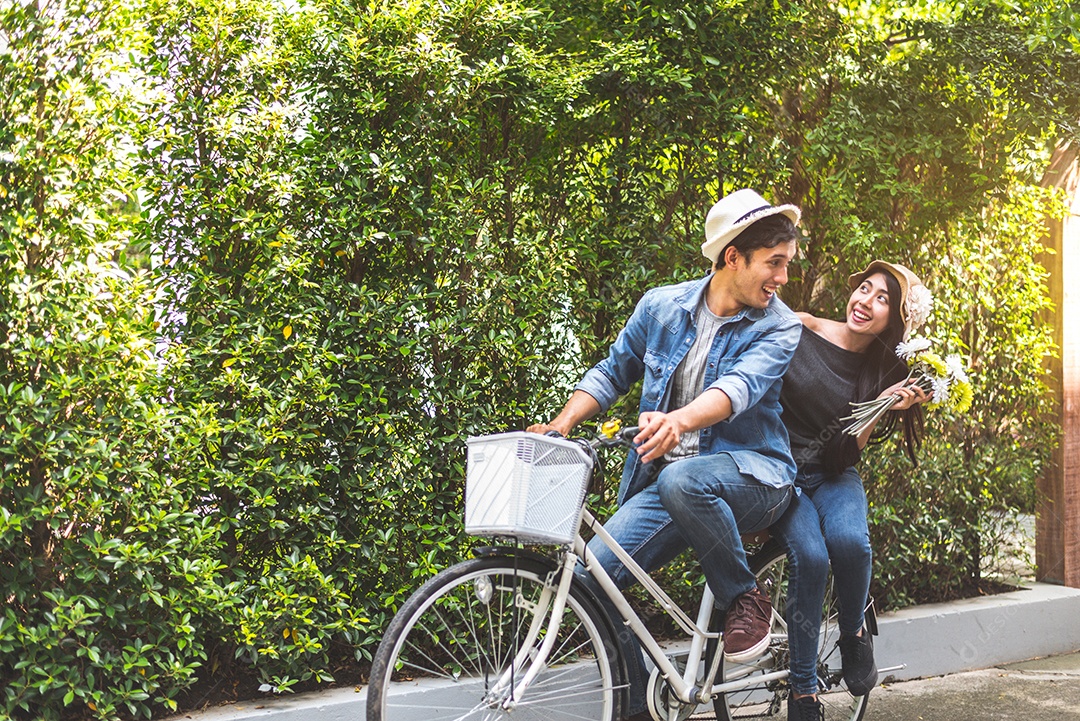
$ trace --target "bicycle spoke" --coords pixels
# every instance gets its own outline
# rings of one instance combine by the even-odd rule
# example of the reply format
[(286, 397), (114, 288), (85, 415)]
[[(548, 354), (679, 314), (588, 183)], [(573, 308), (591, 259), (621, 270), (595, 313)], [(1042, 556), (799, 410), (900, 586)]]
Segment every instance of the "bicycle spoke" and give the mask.
[(423, 673), (437, 676), (453, 680), (458, 680), (443, 670), (441, 665), (433, 659), (421, 648), (410, 641), (406, 645), (431, 664), (430, 668), (425, 668), (405, 659), (399, 658), (399, 662), (404, 666), (409, 666)]
[[(433, 606), (433, 610), (438, 617), (447, 633), (450, 636), (464, 649), (461, 643), (461, 639), (453, 631), (454, 627), (447, 622), (441, 611)], [(446, 652), (448, 658), (455, 659), (455, 654), (440, 641), (438, 645)], [(472, 664), (476, 671), (477, 677), (485, 675), (483, 669), (476, 665), (475, 659)]]
[[(468, 628), (469, 634), (474, 641), (477, 649), (490, 669), (497, 669), (487, 652), (487, 648), (485, 644), (481, 642), (480, 635), (477, 631), (476, 626), (471, 614), (465, 613), (464, 608), (473, 608), (473, 603), (468, 603), (458, 610), (458, 614), (465, 625)], [(472, 598), (467, 593), (467, 598)], [(470, 590), (475, 592), (475, 588)]]
[[(543, 693), (536, 693), (537, 690), (543, 691), (546, 686), (552, 685), (553, 680), (549, 679), (543, 683), (530, 686), (526, 693), (527, 700), (518, 704), (534, 704), (542, 700), (575, 697), (594, 692), (599, 686), (593, 681), (589, 681), (550, 689)], [(585, 691), (579, 691), (575, 693), (567, 693), (576, 689), (589, 689)]]
[[(564, 658), (567, 654), (563, 653), (566, 645), (572, 641), (575, 635), (581, 627), (581, 624), (579, 623), (565, 635), (559, 646), (552, 651), (549, 663), (555, 664), (560, 659)], [(579, 644), (567, 652), (573, 654), (590, 643), (587, 638)]]
[[(575, 704), (571, 703), (553, 704), (552, 701), (564, 701), (586, 697), (595, 697), (598, 691), (606, 690), (610, 691), (621, 690), (628, 685), (610, 686), (599, 686), (593, 680), (551, 689), (545, 688), (556, 683), (559, 677), (545, 677), (543, 683), (534, 683), (526, 691), (523, 698), (514, 703), (515, 708), (543, 705), (546, 709), (567, 708), (573, 708)], [(579, 718), (593, 718), (573, 713), (565, 713), (568, 717)]]
[[(428, 675), (452, 681), (458, 681), (459, 679), (436, 668), (427, 668), (405, 660), (400, 660), (401, 667), (407, 667), (412, 668), (424, 675)], [(433, 667), (438, 665), (432, 661)], [(421, 650), (420, 654), (426, 656)]]
[[(537, 697), (545, 697), (541, 695), (534, 694), (538, 690), (542, 691), (548, 687), (555, 687), (546, 692), (549, 694), (562, 692), (568, 689), (588, 687), (591, 688), (599, 688), (597, 681), (580, 682), (574, 685), (561, 685), (564, 679), (573, 678), (575, 671), (574, 666), (569, 666), (554, 674), (550, 673), (546, 674), (540, 679), (529, 686), (528, 692), (530, 696)], [(580, 673), (580, 669), (576, 670)]]
[[(503, 635), (503, 625), (495, 621), (491, 621), (492, 626), (498, 626), (500, 633), (500, 648), (505, 649), (505, 654), (499, 660), (499, 670), (508, 668), (520, 650), (523, 633), (522, 629), (525, 616), (518, 607), (517, 618), (512, 628), (509, 628), (505, 639)], [(515, 611), (518, 605), (516, 599), (517, 595), (520, 591), (519, 585), (516, 583), (509, 586), (501, 584), (495, 584), (495, 589), (500, 600), (500, 608), (499, 617), (513, 619)]]
[[(585, 640), (576, 646), (567, 650), (565, 654), (557, 655), (553, 653), (549, 661), (549, 665), (554, 666), (559, 665), (563, 659), (570, 659), (565, 663), (573, 663), (575, 658), (583, 658), (588, 659), (588, 656), (582, 656), (579, 652), (584, 648), (590, 645), (589, 640)], [(570, 640), (568, 638), (560, 647), (560, 652)]]

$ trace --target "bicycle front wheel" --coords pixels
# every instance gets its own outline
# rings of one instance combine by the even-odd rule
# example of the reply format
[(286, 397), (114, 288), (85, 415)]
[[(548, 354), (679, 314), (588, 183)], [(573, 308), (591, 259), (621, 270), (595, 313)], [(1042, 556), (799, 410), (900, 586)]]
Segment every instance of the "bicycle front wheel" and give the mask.
[(513, 689), (528, 669), (544, 638), (559, 575), (555, 565), (532, 558), (497, 556), (469, 560), (447, 569), (422, 586), (395, 615), (374, 657), (367, 699), (367, 721), (427, 721), (481, 719), (592, 719), (610, 721), (615, 718), (620, 674), (617, 653), (603, 616), (573, 583), (547, 664), (520, 698), (514, 698)]
[[(729, 721), (751, 718), (778, 718), (785, 713), (790, 688), (786, 676), (770, 680), (769, 676), (787, 670), (790, 658), (785, 614), (789, 574), (786, 552), (778, 545), (767, 547), (750, 559), (751, 569), (768, 593), (773, 604), (772, 637), (768, 652), (760, 658), (745, 664), (732, 664), (722, 659), (719, 677), (723, 682), (745, 680), (753, 682), (746, 688), (723, 694), (715, 700), (717, 718)], [(831, 572), (826, 585), (818, 650), (819, 699), (824, 707), (826, 721), (860, 721), (865, 711), (868, 696), (853, 697), (843, 685), (839, 647), (838, 606)]]

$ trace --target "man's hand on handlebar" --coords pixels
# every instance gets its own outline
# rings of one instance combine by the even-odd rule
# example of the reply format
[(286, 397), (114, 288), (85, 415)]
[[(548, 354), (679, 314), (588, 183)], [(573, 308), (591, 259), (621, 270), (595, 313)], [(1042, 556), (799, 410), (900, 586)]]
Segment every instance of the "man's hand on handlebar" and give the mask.
[(535, 433), (543, 435), (552, 432), (558, 433), (561, 437), (566, 435), (552, 425), (545, 423), (537, 423), (531, 425), (526, 428), (527, 432)]
[(565, 437), (569, 436), (571, 432), (577, 425), (594, 416), (602, 410), (599, 404), (590, 394), (580, 390), (575, 390), (561, 412), (552, 421), (545, 423), (536, 423), (527, 427), (526, 431), (542, 434), (554, 431)]

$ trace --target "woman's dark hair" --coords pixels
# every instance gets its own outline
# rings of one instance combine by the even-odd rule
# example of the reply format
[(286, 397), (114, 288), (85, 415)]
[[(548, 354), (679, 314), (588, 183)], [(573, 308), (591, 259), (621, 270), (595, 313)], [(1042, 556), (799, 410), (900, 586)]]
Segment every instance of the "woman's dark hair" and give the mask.
[[(863, 354), (864, 360), (856, 380), (855, 401), (859, 402), (874, 399), (886, 388), (906, 378), (909, 373), (908, 365), (896, 355), (895, 348), (903, 339), (905, 328), (901, 306), (901, 291), (898, 281), (890, 272), (872, 271), (884, 275), (889, 299), (889, 321), (885, 330), (876, 336), (871, 344)], [(870, 444), (880, 443), (892, 433), (898, 423), (903, 425), (905, 451), (912, 462), (917, 465), (916, 455), (924, 428), (924, 413), (921, 405), (916, 405), (906, 410), (888, 413), (871, 435)], [(826, 445), (825, 464), (830, 470), (839, 471), (852, 465), (857, 461), (861, 453), (855, 438), (845, 433), (837, 433)], [(857, 287), (874, 273), (867, 273), (858, 279)]]
[[(778, 213), (761, 219), (753, 223), (743, 230), (729, 243), (729, 247), (733, 247), (748, 261), (753, 251), (761, 248), (773, 248), (783, 243), (798, 240), (799, 236), (794, 223), (785, 215)], [(726, 247), (717, 258), (715, 266), (718, 268), (723, 266)]]

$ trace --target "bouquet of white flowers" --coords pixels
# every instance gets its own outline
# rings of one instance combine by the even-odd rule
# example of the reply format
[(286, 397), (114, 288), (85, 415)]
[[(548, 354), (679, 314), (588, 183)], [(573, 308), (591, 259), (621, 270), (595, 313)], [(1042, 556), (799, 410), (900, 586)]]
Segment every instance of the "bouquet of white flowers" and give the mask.
[[(950, 355), (943, 358), (930, 350), (932, 344), (930, 340), (920, 337), (914, 337), (897, 345), (896, 354), (911, 367), (908, 378), (916, 378), (915, 384), (933, 396), (927, 409), (933, 409), (946, 405), (962, 413), (970, 408), (973, 398), (973, 390), (962, 360), (959, 355)], [(852, 414), (840, 420), (852, 422), (843, 430), (853, 436), (857, 436), (876, 423), (900, 399), (896, 394), (859, 403), (851, 403)]]

